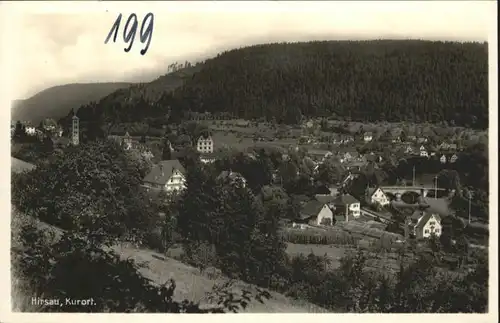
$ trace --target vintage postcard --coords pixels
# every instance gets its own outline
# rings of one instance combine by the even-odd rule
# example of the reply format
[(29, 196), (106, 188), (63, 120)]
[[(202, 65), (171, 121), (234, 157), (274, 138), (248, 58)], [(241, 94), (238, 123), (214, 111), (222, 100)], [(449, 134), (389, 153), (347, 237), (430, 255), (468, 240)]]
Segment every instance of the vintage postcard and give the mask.
[[(2, 105), (4, 164), (2, 194), (2, 322), (87, 321), (83, 313), (95, 313), (100, 321), (166, 320), (164, 316), (146, 316), (152, 313), (221, 313), (262, 314), (251, 319), (274, 319), (268, 313), (299, 313), (288, 320), (310, 320), (309, 314), (363, 314), (376, 316), (314, 316), (314, 320), (403, 320), (400, 316), (382, 316), (386, 314), (428, 313), (430, 320), (442, 320), (437, 314), (448, 313), (452, 321), (463, 320), (460, 313), (472, 313), (470, 321), (489, 322), (498, 321), (497, 256), (497, 64), (496, 1), (357, 2), (169, 1), (0, 2)], [(423, 316), (405, 316), (404, 321), (420, 321)], [(186, 320), (176, 315), (167, 320)], [(211, 315), (206, 320), (225, 319)]]

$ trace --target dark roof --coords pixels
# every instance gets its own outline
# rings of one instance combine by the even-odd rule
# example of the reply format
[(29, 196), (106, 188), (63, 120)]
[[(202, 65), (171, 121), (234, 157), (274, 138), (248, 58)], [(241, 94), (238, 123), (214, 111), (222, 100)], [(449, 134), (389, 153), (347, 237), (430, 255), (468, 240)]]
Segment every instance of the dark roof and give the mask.
[(367, 188), (366, 192), (368, 197), (371, 197), (373, 194), (377, 189), (377, 187), (373, 188)]
[(179, 161), (180, 160), (174, 159), (176, 160), (170, 160), (160, 161), (157, 166), (156, 164), (152, 169), (150, 173), (144, 178), (144, 182), (152, 183), (156, 184), (165, 185), (172, 175), (174, 170), (178, 170), (185, 175), (185, 170)]
[(207, 133), (202, 133), (198, 138), (197, 140), (203, 139), (204, 140), (209, 140), (207, 139), (213, 140), (211, 134)]
[(351, 195), (349, 194), (344, 194), (337, 197), (334, 202), (335, 205), (346, 205), (355, 203), (359, 203), (359, 201)]
[(326, 204), (316, 200), (312, 200), (307, 203), (301, 208), (300, 215), (301, 219), (305, 219), (313, 217), (316, 217), (324, 206)]
[(316, 196), (315, 194), (315, 199), (320, 202), (324, 204), (331, 203), (335, 201), (336, 197), (331, 195), (327, 195), (317, 194)]

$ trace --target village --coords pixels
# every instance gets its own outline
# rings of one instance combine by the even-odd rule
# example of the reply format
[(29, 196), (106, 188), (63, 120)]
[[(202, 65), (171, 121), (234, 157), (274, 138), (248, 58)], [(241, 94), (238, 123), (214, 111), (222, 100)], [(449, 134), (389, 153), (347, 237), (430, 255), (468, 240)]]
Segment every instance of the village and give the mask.
[[(198, 119), (189, 121), (195, 127), (201, 127), (201, 134), (193, 140), (181, 138), (187, 134), (177, 135), (178, 128), (171, 130), (171, 136), (163, 138), (147, 138), (143, 136), (131, 136), (129, 132), (108, 135), (108, 139), (118, 142), (124, 150), (138, 153), (142, 158), (151, 163), (150, 171), (143, 179), (141, 187), (154, 199), (162, 199), (166, 203), (186, 188), (186, 175), (185, 158), (193, 151), (202, 165), (210, 166), (223, 159), (235, 156), (256, 161), (260, 151), (271, 150), (280, 161), (272, 170), (272, 181), (262, 189), (283, 188), (287, 175), (305, 179), (307, 184), (294, 190), (290, 196), (298, 205), (299, 211), (293, 219), (283, 215), (283, 234), (291, 245), (296, 241), (299, 249), (302, 241), (318, 241), (304, 237), (323, 237), (321, 244), (353, 245), (371, 248), (375, 246), (393, 250), (415, 242), (438, 238), (448, 230), (455, 230), (452, 224), (457, 212), (451, 204), (457, 189), (443, 183), (440, 187), (439, 170), (446, 172), (459, 162), (467, 140), (445, 136), (441, 139), (434, 133), (430, 136), (406, 133), (400, 128), (378, 131), (358, 131), (353, 134), (317, 131), (325, 121), (307, 120), (297, 130), (291, 127), (277, 130), (273, 139), (272, 132), (237, 132), (250, 126), (248, 121), (232, 120), (209, 122)], [(55, 150), (63, 150), (68, 146), (78, 146), (82, 137), (78, 118), (74, 115), (69, 136), (62, 136), (62, 126), (50, 124), (42, 128), (24, 124), (27, 136), (43, 138), (49, 133)], [(483, 220), (475, 215), (471, 205), (471, 192), (469, 188), (468, 193), (469, 208), (460, 212), (462, 227), (471, 226), (488, 227)], [(241, 169), (222, 168), (217, 180), (228, 179), (235, 185), (246, 186), (248, 180)], [(390, 164), (394, 169), (408, 160), (413, 160), (412, 164), (399, 173), (396, 181), (387, 178), (383, 168)], [(289, 175), (282, 166), (294, 162), (296, 174)], [(473, 246), (483, 248), (484, 238), (475, 240)], [(365, 181), (367, 171), (374, 180)], [(424, 163), (435, 165), (430, 170)], [(15, 130), (15, 123), (12, 128), (12, 134)], [(417, 178), (416, 169), (420, 170)]]

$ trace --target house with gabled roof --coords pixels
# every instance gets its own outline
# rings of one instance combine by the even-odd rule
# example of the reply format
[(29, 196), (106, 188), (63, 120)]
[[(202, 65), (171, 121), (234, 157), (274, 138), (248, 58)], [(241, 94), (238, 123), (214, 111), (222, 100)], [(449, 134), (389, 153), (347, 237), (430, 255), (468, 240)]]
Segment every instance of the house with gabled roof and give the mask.
[(337, 196), (333, 202), (335, 208), (336, 214), (340, 216), (340, 218), (336, 217), (337, 221), (341, 219), (347, 222), (349, 218), (358, 218), (360, 215), (360, 202), (350, 194), (342, 194)]
[(365, 132), (363, 135), (363, 139), (365, 142), (369, 142), (373, 140), (373, 133), (371, 132)]
[(167, 160), (161, 161), (156, 165), (150, 171), (143, 180), (143, 185), (147, 190), (151, 189), (162, 190), (169, 193), (182, 191), (185, 187), (186, 181), (186, 172), (180, 161), (176, 159), (174, 160)]
[(455, 163), (458, 159), (458, 155), (457, 154), (453, 154), (449, 159), (450, 164), (451, 163)]
[(371, 203), (378, 204), (382, 206), (386, 206), (390, 204), (390, 199), (380, 187), (375, 187), (371, 188), (369, 186), (366, 190), (366, 198), (368, 203)]
[(429, 157), (429, 154), (426, 148), (422, 145), (421, 147), (420, 145), (419, 154), (422, 157)]
[(209, 134), (203, 134), (198, 138), (196, 147), (198, 152), (201, 153), (213, 153), (214, 149), (214, 142), (212, 136)]
[(430, 238), (433, 234), (438, 237), (442, 234), (441, 218), (438, 214), (426, 209), (417, 209), (412, 215), (409, 219), (408, 223), (408, 227), (413, 236), (418, 239)]
[(333, 225), (333, 213), (329, 206), (326, 204), (317, 200), (311, 200), (302, 206), (299, 212), (299, 219), (296, 220), (296, 222), (303, 223), (307, 223), (311, 225)]

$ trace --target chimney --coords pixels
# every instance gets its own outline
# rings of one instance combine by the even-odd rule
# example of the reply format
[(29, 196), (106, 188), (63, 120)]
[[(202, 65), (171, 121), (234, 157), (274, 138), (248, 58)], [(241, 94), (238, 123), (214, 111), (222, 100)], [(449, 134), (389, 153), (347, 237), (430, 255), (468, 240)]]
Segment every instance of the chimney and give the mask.
[(164, 171), (163, 164), (160, 163), (159, 167), (160, 167), (161, 176), (164, 176)]

